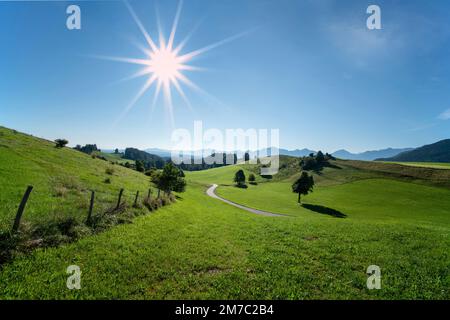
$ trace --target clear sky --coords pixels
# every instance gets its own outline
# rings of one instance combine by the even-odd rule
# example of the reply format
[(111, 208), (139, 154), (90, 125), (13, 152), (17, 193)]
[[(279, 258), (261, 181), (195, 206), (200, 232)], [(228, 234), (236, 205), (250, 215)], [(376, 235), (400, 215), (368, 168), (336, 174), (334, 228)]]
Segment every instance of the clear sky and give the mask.
[[(188, 63), (207, 70), (182, 72), (209, 95), (181, 85), (193, 109), (191, 110), (177, 92), (173, 93), (174, 127), (192, 129), (194, 120), (202, 120), (205, 128), (280, 129), (280, 147), (291, 149), (307, 147), (331, 152), (343, 148), (353, 152), (391, 147), (414, 147), (450, 137), (450, 2), (446, 0), (425, 1), (305, 0), (184, 0), (174, 42), (175, 46), (194, 30), (181, 53), (187, 53), (239, 34), (245, 34), (196, 57)], [(149, 76), (120, 81), (138, 71), (143, 66), (95, 58), (101, 56), (127, 57), (145, 59), (145, 55), (134, 43), (147, 44), (145, 39), (123, 1), (33, 2), (0, 1), (0, 125), (50, 139), (67, 138), (71, 145), (93, 143), (103, 148), (148, 147), (169, 148), (172, 129), (162, 95), (151, 110), (156, 85), (152, 86), (123, 117), (119, 117)], [(167, 40), (179, 1), (148, 1), (130, 0), (131, 4), (150, 36), (158, 43), (157, 15)], [(78, 4), (81, 9), (82, 30), (67, 30), (66, 25), (66, 9), (69, 4)], [(381, 7), (382, 30), (367, 30), (367, 6), (375, 3)]]

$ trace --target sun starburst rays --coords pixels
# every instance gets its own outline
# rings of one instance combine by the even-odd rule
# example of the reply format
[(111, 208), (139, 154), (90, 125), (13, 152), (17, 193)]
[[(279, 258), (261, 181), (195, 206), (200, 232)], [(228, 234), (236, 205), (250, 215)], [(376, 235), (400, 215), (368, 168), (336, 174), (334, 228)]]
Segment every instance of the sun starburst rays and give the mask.
[(157, 19), (159, 43), (155, 42), (147, 31), (131, 5), (125, 0), (125, 4), (133, 19), (146, 41), (146, 46), (139, 43), (133, 43), (144, 53), (145, 58), (116, 57), (104, 56), (99, 57), (99, 58), (132, 64), (141, 65), (143, 68), (120, 81), (135, 79), (141, 77), (147, 77), (147, 80), (123, 111), (120, 118), (124, 117), (143, 96), (154, 86), (156, 86), (154, 93), (152, 105), (152, 111), (158, 101), (158, 96), (162, 93), (164, 97), (165, 108), (168, 113), (170, 122), (173, 127), (174, 124), (172, 91), (176, 91), (189, 108), (193, 109), (182, 87), (184, 85), (198, 92), (208, 95), (205, 91), (192, 82), (184, 73), (184, 71), (202, 71), (206, 69), (188, 64), (192, 59), (210, 50), (244, 35), (246, 33), (242, 33), (194, 51), (184, 54), (180, 54), (182, 50), (191, 36), (192, 32), (177, 45), (175, 43), (175, 39), (181, 13), (182, 5), (182, 0), (178, 4), (175, 16), (168, 39), (165, 38), (159, 21), (159, 14)]

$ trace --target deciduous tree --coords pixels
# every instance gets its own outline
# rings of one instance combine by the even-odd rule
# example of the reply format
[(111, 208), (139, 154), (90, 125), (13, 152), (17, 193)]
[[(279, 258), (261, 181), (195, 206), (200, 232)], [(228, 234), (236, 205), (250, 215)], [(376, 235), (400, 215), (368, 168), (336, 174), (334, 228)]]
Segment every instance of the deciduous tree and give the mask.
[(301, 195), (307, 195), (308, 193), (313, 191), (314, 181), (313, 176), (309, 176), (307, 172), (302, 172), (301, 176), (295, 182), (292, 186), (292, 190), (294, 193), (298, 193), (298, 202), (300, 205), (301, 201)]

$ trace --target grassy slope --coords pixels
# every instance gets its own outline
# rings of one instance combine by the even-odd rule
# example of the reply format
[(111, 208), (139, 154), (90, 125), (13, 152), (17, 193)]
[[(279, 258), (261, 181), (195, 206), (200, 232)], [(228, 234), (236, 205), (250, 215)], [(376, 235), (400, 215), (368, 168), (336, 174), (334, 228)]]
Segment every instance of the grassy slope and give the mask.
[[(30, 257), (16, 260), (0, 273), (0, 298), (164, 298), (283, 298), (288, 299), (319, 298), (448, 298), (448, 252), (442, 251), (450, 245), (447, 235), (419, 226), (403, 226), (372, 223), (355, 223), (348, 219), (335, 219), (310, 216), (303, 218), (269, 218), (250, 214), (205, 196), (203, 187), (194, 185), (183, 196), (183, 200), (152, 215), (137, 218), (134, 224), (119, 226), (106, 232), (57, 249), (40, 250)], [(365, 270), (370, 263), (381, 266), (383, 274), (383, 290), (370, 291), (365, 288), (366, 277)], [(82, 291), (67, 291), (65, 268), (71, 264), (78, 264), (82, 271)]]
[[(90, 196), (90, 190), (96, 190), (95, 212), (100, 212), (115, 204), (120, 187), (125, 189), (125, 198), (131, 202), (136, 191), (140, 190), (141, 194), (146, 194), (149, 186), (148, 177), (136, 172), (102, 160), (96, 159), (77, 151), (68, 148), (56, 149), (54, 143), (19, 133), (0, 127), (0, 230), (4, 230), (10, 227), (20, 201), (27, 185), (33, 185), (34, 189), (30, 197), (23, 219), (30, 222), (44, 222), (55, 217), (71, 216), (80, 219), (86, 219)], [(106, 174), (106, 168), (112, 168), (115, 172), (111, 175)], [(112, 180), (110, 184), (103, 182), (108, 178)]]
[[(177, 203), (150, 215), (137, 218), (132, 225), (122, 225), (105, 232), (62, 247), (39, 250), (27, 257), (20, 258), (5, 266), (0, 273), (0, 298), (245, 298), (284, 298), (288, 299), (317, 298), (449, 298), (449, 227), (447, 215), (439, 210), (448, 208), (448, 204), (432, 206), (425, 213), (421, 210), (447, 194), (445, 189), (389, 180), (361, 180), (366, 176), (373, 176), (374, 172), (364, 173), (354, 169), (357, 178), (339, 177), (335, 170), (323, 174), (315, 192), (308, 201), (334, 206), (339, 203), (339, 209), (349, 215), (343, 220), (305, 210), (293, 212), (297, 217), (287, 218), (264, 217), (251, 214), (204, 195), (205, 186), (212, 183), (229, 184), (237, 167), (226, 167), (187, 174), (189, 182), (187, 191)], [(239, 199), (255, 206), (265, 201), (264, 207), (295, 208), (295, 195), (284, 189), (290, 187), (289, 177), (242, 190), (229, 197), (242, 197), (246, 191), (255, 195)], [(70, 291), (65, 287), (67, 276), (64, 271), (70, 263), (80, 265), (82, 272), (82, 290)], [(378, 264), (382, 270), (382, 290), (367, 291), (365, 269), (372, 264)], [(394, 204), (380, 204), (388, 191), (397, 192)], [(229, 190), (234, 193), (235, 189), (221, 186), (219, 192)], [(386, 192), (386, 181), (392, 182)], [(364, 204), (370, 199), (373, 207)], [(21, 168), (10, 164), (10, 169)]]
[(118, 154), (103, 152), (97, 152), (97, 154), (101, 156), (106, 158), (109, 161), (114, 162), (120, 164), (124, 164), (127, 162), (131, 164), (134, 164), (135, 162), (136, 161), (122, 158), (123, 154)]
[(426, 162), (385, 162), (388, 163), (394, 163), (407, 166), (411, 166), (422, 167), (440, 169), (450, 169), (450, 163), (444, 163)]

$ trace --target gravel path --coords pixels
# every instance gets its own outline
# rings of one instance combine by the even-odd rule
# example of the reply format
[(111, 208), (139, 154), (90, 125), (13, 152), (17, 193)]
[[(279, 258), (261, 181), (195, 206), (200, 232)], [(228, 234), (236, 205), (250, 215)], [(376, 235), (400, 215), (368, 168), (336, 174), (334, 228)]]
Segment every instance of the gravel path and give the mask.
[(260, 210), (255, 209), (244, 206), (218, 196), (215, 192), (215, 191), (218, 186), (217, 184), (213, 184), (212, 186), (207, 189), (206, 194), (211, 197), (217, 199), (218, 199), (226, 203), (239, 208), (255, 214), (266, 216), (287, 217), (287, 215), (278, 214)]

